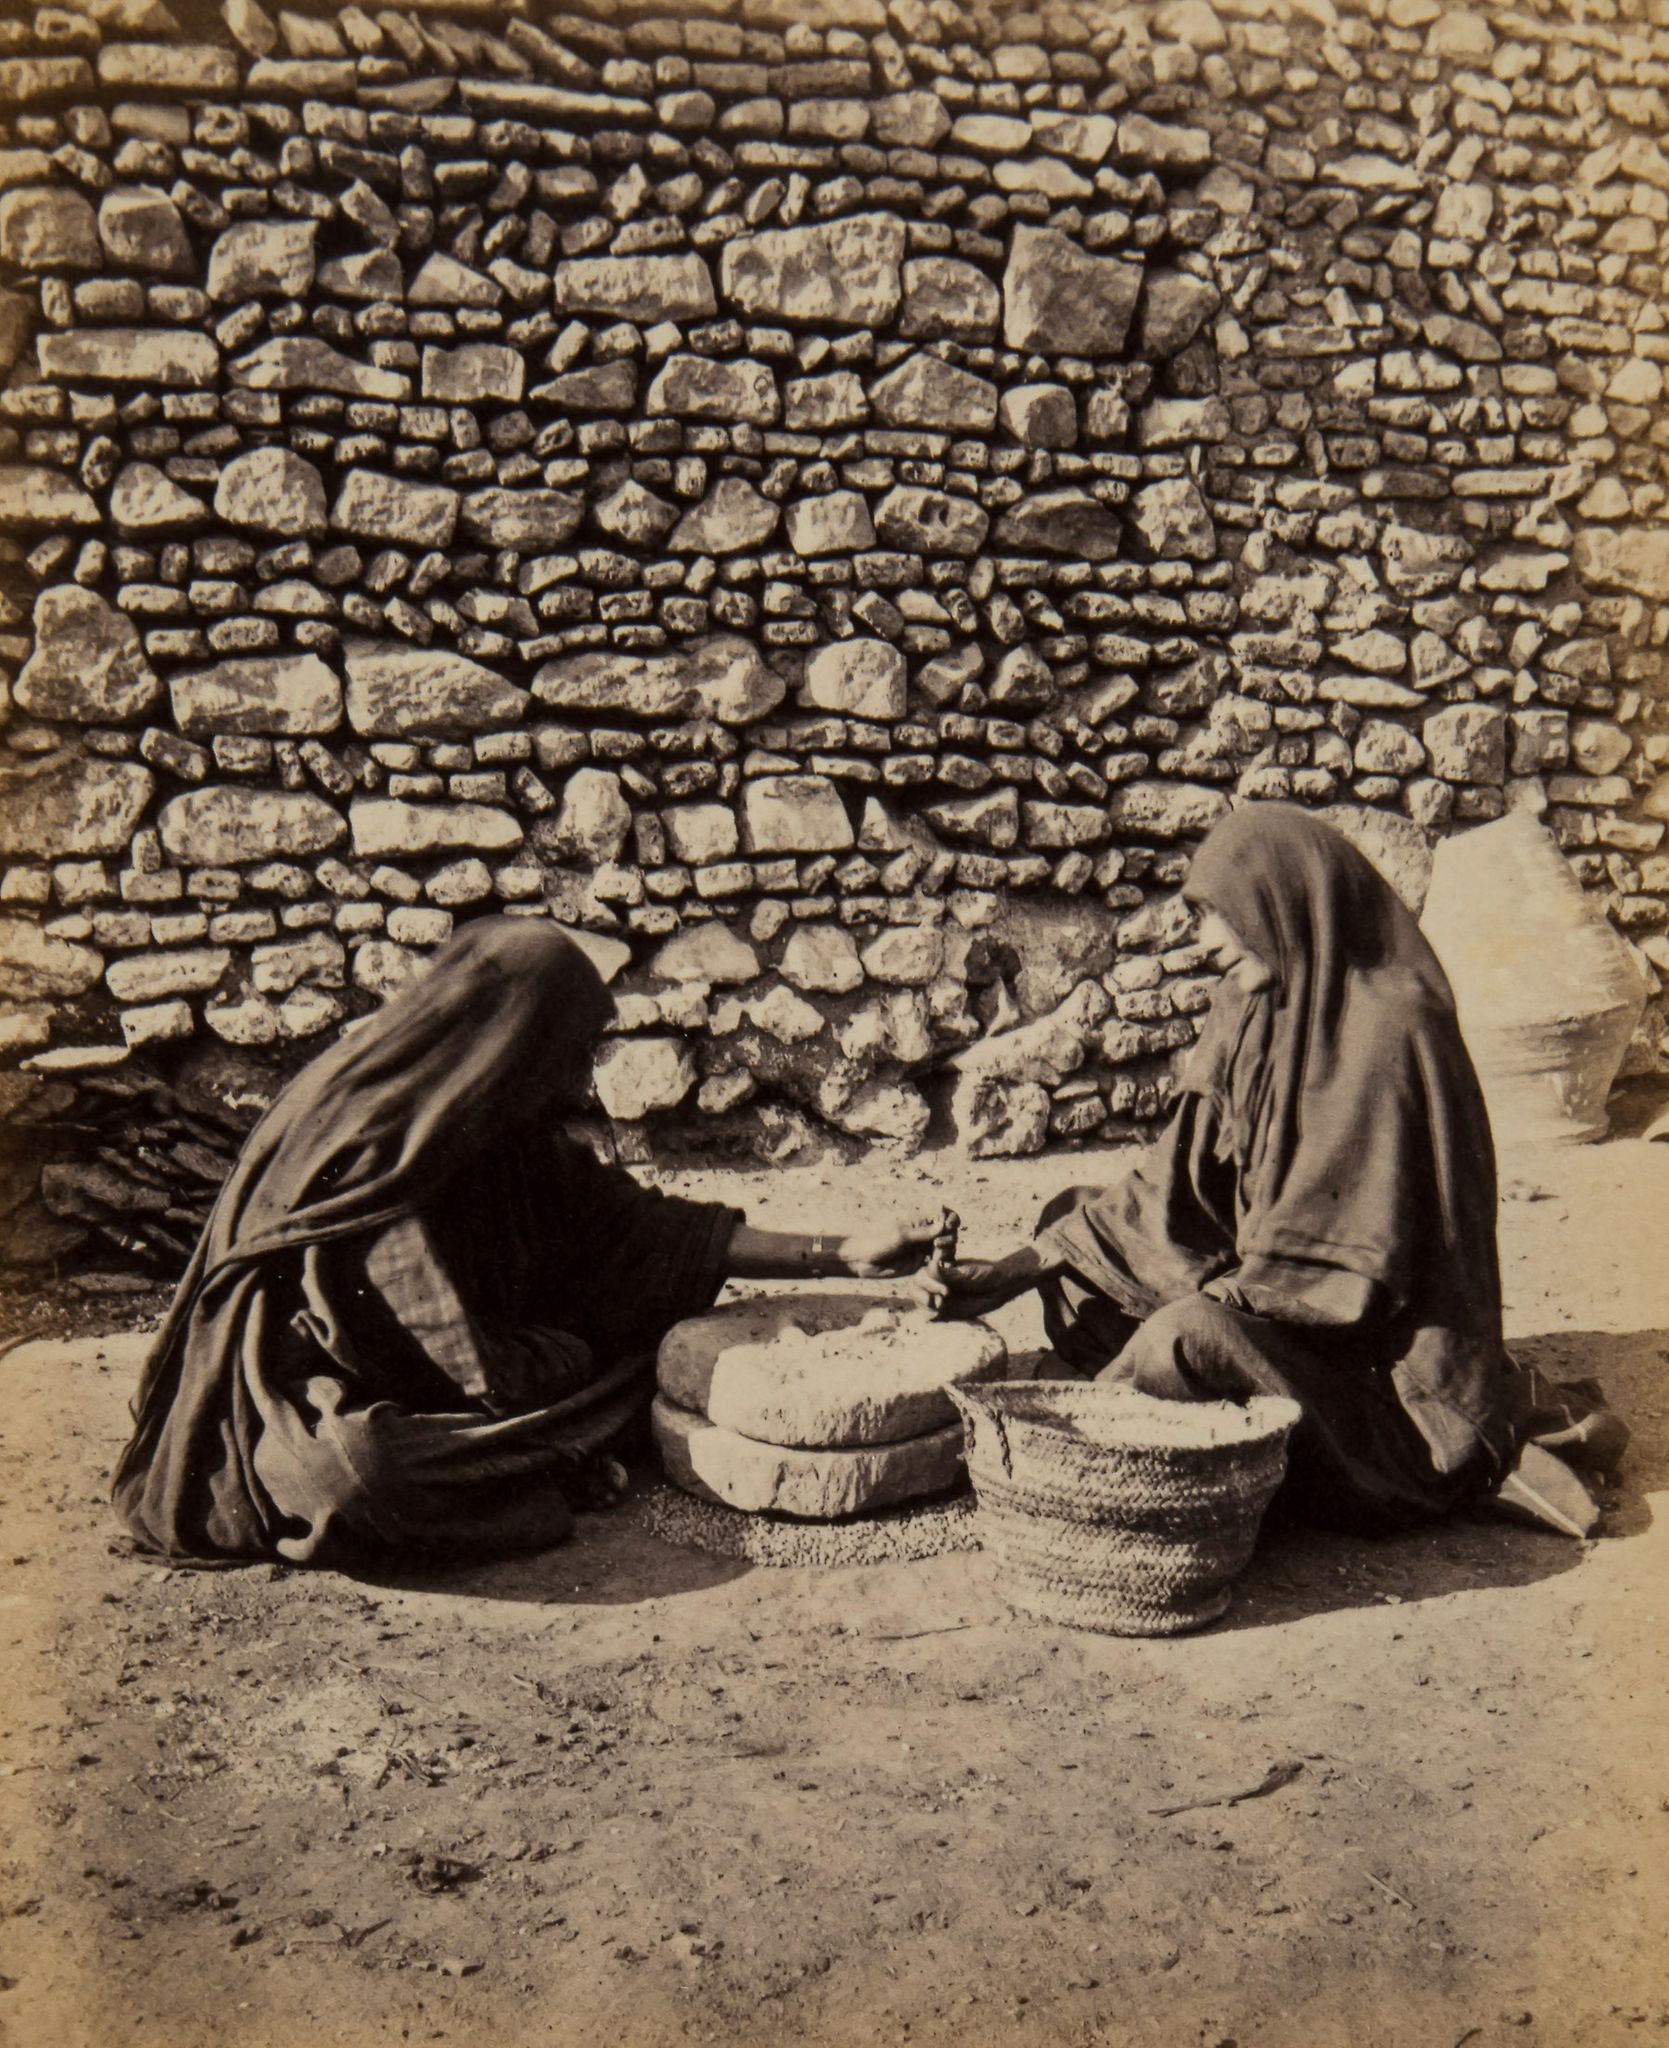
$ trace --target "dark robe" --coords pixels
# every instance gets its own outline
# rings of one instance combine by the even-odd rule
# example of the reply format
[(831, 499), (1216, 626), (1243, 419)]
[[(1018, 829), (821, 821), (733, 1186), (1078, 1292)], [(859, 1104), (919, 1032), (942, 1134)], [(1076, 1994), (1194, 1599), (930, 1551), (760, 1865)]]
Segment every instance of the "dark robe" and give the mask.
[(1067, 1362), (1165, 1394), (1201, 1398), (1271, 1390), (1297, 1397), (1306, 1417), (1292, 1440), (1290, 1495), (1307, 1515), (1337, 1523), (1382, 1527), (1443, 1510), (1498, 1483), (1516, 1452), (1523, 1389), (1502, 1341), (1494, 1156), (1487, 1114), (1443, 973), (1409, 912), (1363, 857), (1320, 821), (1286, 805), (1256, 804), (1229, 815), (1201, 843), (1185, 891), (1194, 904), (1217, 911), (1273, 980), (1251, 992), (1232, 974), (1221, 983), (1168, 1124), (1124, 1181), (1104, 1191), (1077, 1191), (1046, 1210), (1041, 1241), (1061, 1270), (1044, 1294), (1051, 1336)]
[(564, 1484), (648, 1402), (648, 1350), (672, 1323), (711, 1304), (738, 1211), (660, 1196), (601, 1163), (555, 1128), (557, 1098), (577, 1077), (613, 1005), (583, 952), (544, 920), (489, 918), (472, 922), (437, 955), (429, 971), (301, 1071), (252, 1132), (217, 1201), (146, 1367), (113, 1491), (118, 1512), (140, 1546), (176, 1559), (332, 1562), (373, 1551), (465, 1555), (554, 1544), (572, 1527)]

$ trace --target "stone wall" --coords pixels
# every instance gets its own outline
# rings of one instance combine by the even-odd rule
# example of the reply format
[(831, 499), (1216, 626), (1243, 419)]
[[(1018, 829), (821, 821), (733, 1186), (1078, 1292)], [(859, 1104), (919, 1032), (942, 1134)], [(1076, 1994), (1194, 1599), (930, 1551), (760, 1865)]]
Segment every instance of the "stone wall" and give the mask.
[[(0, 734), (0, 1096), (15, 1142), (0, 1188), (18, 1258), (105, 1245), (176, 1258), (246, 1118), (283, 1071), (416, 972), (457, 921), (489, 908), (554, 917), (585, 935), (621, 993), (598, 1095), (628, 1150), (701, 1135), (768, 1155), (922, 1141), (936, 1105), (976, 1150), (1014, 1151), (1141, 1128), (1211, 993), (1177, 890), (1192, 838), (1238, 798), (1293, 797), (1365, 836), (1415, 895), (1432, 838), (1519, 805), (1547, 815), (1576, 868), (1657, 970), (1669, 973), (1665, 657), (1669, 604), (1664, 0), (1456, 9), (1432, 0), (1190, 0), (1006, 12), (953, 0), (750, 0), (738, 14), (558, 13), (538, 1), (269, 14), (255, 1), (91, 0), (0, 23), (0, 568), (6, 723)], [(1655, 1006), (1635, 1062), (1664, 1051)]]

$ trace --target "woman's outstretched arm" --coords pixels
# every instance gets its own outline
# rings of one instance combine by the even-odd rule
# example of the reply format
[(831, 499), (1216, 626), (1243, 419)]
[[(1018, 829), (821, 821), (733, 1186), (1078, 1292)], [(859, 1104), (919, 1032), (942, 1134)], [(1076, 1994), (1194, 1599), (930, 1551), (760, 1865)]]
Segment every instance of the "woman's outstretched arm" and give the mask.
[(729, 1278), (803, 1278), (848, 1277), (870, 1279), (901, 1277), (917, 1272), (926, 1261), (942, 1225), (939, 1218), (929, 1217), (814, 1233), (767, 1231), (740, 1223), (731, 1234), (725, 1265)]

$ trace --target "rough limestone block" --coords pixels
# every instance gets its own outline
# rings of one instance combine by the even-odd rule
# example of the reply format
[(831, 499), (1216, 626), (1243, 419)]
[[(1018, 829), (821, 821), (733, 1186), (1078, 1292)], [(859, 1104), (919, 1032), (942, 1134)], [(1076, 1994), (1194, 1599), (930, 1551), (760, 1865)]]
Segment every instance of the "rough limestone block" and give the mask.
[(715, 919), (686, 929), (667, 941), (650, 960), (649, 973), (658, 978), (680, 982), (695, 982), (716, 985), (745, 983), (760, 974), (762, 964), (752, 944)]
[(220, 353), (210, 336), (184, 329), (140, 329), (111, 327), (42, 335), (37, 342), (43, 375), (68, 381), (129, 382), (192, 389), (212, 387), (219, 377)]
[(800, 990), (840, 994), (851, 993), (863, 985), (864, 973), (855, 942), (845, 929), (837, 925), (797, 924), (788, 940), (779, 969), (784, 979)]
[(308, 336), (287, 335), (270, 338), (228, 365), (233, 384), (254, 390), (291, 390), (314, 391), (379, 400), (401, 400), (410, 396), (410, 380), (403, 374), (358, 363), (323, 341)]
[(1455, 705), (1424, 720), (1421, 731), (1433, 773), (1445, 781), (1499, 785), (1506, 772), (1507, 714), (1502, 708), (1488, 704), (1466, 703)]
[(931, 150), (950, 130), (951, 118), (942, 99), (935, 93), (924, 90), (904, 90), (877, 99), (871, 103), (871, 132), (876, 142), (886, 148)]
[(825, 1447), (894, 1443), (954, 1426), (958, 1416), (943, 1387), (996, 1381), (1005, 1374), (1008, 1349), (999, 1335), (980, 1321), (941, 1321), (893, 1295), (805, 1294), (740, 1300), (677, 1324), (663, 1339), (657, 1354), (657, 1385), (667, 1402), (741, 1436), (772, 1446)]
[(650, 384), (646, 402), (648, 412), (763, 425), (775, 423), (781, 409), (775, 376), (766, 363), (747, 358), (718, 359), (690, 354), (672, 354)]
[(1669, 545), (1661, 528), (1638, 526), (1612, 530), (1595, 527), (1585, 528), (1576, 535), (1571, 552), (1573, 566), (1581, 576), (1604, 587), (1626, 590), (1659, 603), (1669, 602)]
[(694, 709), (694, 693), (685, 678), (682, 664), (674, 657), (590, 651), (556, 658), (542, 665), (534, 677), (531, 694), (541, 702), (569, 711), (618, 712), (644, 719), (679, 718)]
[(1016, 846), (1019, 834), (1019, 799), (1011, 785), (993, 793), (946, 799), (925, 807), (921, 816), (949, 839), (1002, 850)]
[(652, 1430), (667, 1476), (686, 1492), (753, 1513), (770, 1512), (814, 1520), (866, 1513), (947, 1490), (962, 1470), (962, 1431), (956, 1424), (898, 1443), (862, 1448), (795, 1449), (768, 1445), (718, 1426), (658, 1396), (651, 1410)]
[(319, 267), (316, 282), (317, 290), (336, 296), (371, 303), (379, 301), (396, 301), (402, 296), (404, 277), (398, 257), (392, 251), (380, 249), (352, 254), (328, 260)]
[(652, 552), (680, 518), (679, 507), (659, 497), (632, 477), (627, 479), (592, 505), (590, 515), (593, 522), (604, 534), (630, 548)]
[(110, 519), (119, 531), (138, 534), (186, 531), (202, 524), (209, 516), (208, 508), (199, 498), (177, 485), (152, 463), (139, 462), (127, 464), (116, 478), (110, 493)]
[(994, 339), (1001, 316), (1001, 295), (995, 283), (973, 264), (949, 257), (931, 255), (912, 259), (902, 266), (903, 303), (898, 332), (907, 337), (929, 339), (949, 337), (977, 343)]
[(231, 965), (232, 954), (228, 947), (204, 947), (124, 954), (110, 964), (105, 972), (106, 983), (114, 997), (121, 1003), (148, 1003), (214, 988)]
[(267, 219), (238, 222), (222, 231), (211, 250), (207, 268), (207, 291), (216, 302), (240, 302), (257, 297), (301, 298), (310, 290), (314, 277), (317, 224), (310, 220), (293, 221)]
[(209, 739), (217, 735), (318, 735), (336, 730), (342, 714), (342, 689), (336, 674), (315, 654), (231, 658), (205, 668), (175, 672), (169, 686), (175, 722), (182, 734)]
[(0, 257), (20, 271), (99, 270), (104, 259), (92, 205), (80, 194), (54, 186), (25, 186), (0, 195)]
[(490, 400), (519, 403), (523, 392), (525, 365), (521, 352), (504, 345), (477, 343), (451, 348), (425, 347), (421, 357), (421, 386), (423, 398), (441, 403), (465, 405)]
[(820, 646), (807, 664), (800, 700), (808, 706), (859, 718), (890, 721), (903, 717), (907, 707), (907, 667), (903, 654), (885, 640), (860, 637)]
[(556, 264), (553, 299), (558, 313), (601, 315), (648, 324), (709, 318), (718, 310), (711, 275), (704, 260), (697, 254), (585, 258)]
[[(95, 76), (85, 57), (76, 55), (0, 59), (0, 104), (17, 108), (36, 101), (91, 92)], [(38, 34), (44, 32), (54, 20), (50, 13)], [(79, 19), (82, 34), (88, 33), (85, 16)], [(60, 15), (57, 20), (61, 28), (71, 17)], [(96, 40), (97, 30), (90, 32)]]
[(37, 595), (34, 608), (34, 648), (12, 688), (17, 705), (37, 718), (87, 724), (123, 724), (148, 712), (159, 694), (159, 683), (145, 656), (138, 632), (132, 621), (92, 591), (70, 584), (49, 586)]
[(1053, 355), (1117, 356), (1123, 349), (1142, 281), (1142, 264), (1118, 258), (1088, 255), (1068, 236), (1058, 230), (1016, 226), (1003, 282), (1004, 340), (1008, 348)]
[(1228, 797), (1220, 788), (1181, 782), (1135, 780), (1112, 788), (1106, 800), (1106, 815), (1115, 832), (1165, 840), (1202, 834), (1231, 808)]
[[(491, 805), (472, 803), (420, 804), (385, 798), (354, 800), (349, 813), (355, 854), (363, 858), (376, 858), (502, 851), (520, 845), (523, 835), (521, 824), (511, 813)], [(333, 811), (331, 815), (340, 828), (341, 821)]]
[(802, 556), (843, 553), (874, 546), (876, 535), (865, 498), (859, 491), (839, 490), (795, 501), (787, 506), (785, 516), (786, 536), (791, 547)]
[(1042, 550), (1094, 562), (1110, 560), (1120, 551), (1123, 525), (1117, 512), (1082, 490), (1067, 488), (1024, 497), (1006, 510), (998, 521), (997, 540), (1023, 552)]
[(944, 942), (942, 932), (929, 924), (889, 927), (863, 949), (862, 962), (866, 975), (873, 980), (897, 986), (926, 986), (936, 979), (944, 963)]
[(541, 548), (561, 545), (578, 529), (584, 502), (576, 495), (556, 489), (488, 488), (471, 492), (462, 503), (462, 530), (478, 544), (492, 548)]
[(998, 388), (989, 380), (953, 365), (926, 351), (916, 351), (871, 385), (870, 398), (877, 417), (893, 426), (954, 430), (988, 431), (997, 422)]
[(236, 94), (241, 83), (237, 53), (209, 44), (186, 42), (154, 43), (107, 43), (98, 54), (98, 72), (100, 84), (166, 94)]
[(1003, 394), (999, 410), (1001, 420), (1006, 431), (1024, 447), (1062, 449), (1074, 447), (1077, 437), (1077, 405), (1071, 389), (1063, 384), (1041, 383), (1013, 387)]
[(854, 844), (854, 831), (835, 783), (817, 775), (775, 775), (755, 778), (744, 785), (742, 799), (743, 840), (747, 852), (757, 855), (847, 850)]
[(1137, 114), (1124, 116), (1119, 122), (1117, 142), (1120, 157), (1151, 168), (1187, 172), (1199, 172), (1209, 167), (1212, 152), (1210, 131), (1202, 128), (1162, 123)]
[(1209, 281), (1179, 270), (1155, 269), (1148, 272), (1142, 297), (1137, 346), (1139, 354), (1148, 361), (1160, 362), (1189, 345), (1221, 302), (1221, 294)]
[(328, 851), (346, 837), (348, 826), (333, 806), (311, 793), (214, 785), (188, 791), (164, 804), (157, 822), (164, 849), (174, 863), (191, 867), (237, 866), (267, 861), (279, 853), (292, 860)]
[(670, 806), (660, 814), (673, 860), (696, 866), (730, 859), (739, 849), (739, 834), (734, 812), (726, 804), (709, 803)]
[(110, 855), (124, 852), (152, 797), (155, 782), (150, 771), (137, 763), (77, 758), (64, 751), (32, 757), (0, 772), (0, 856), (66, 858)]
[(191, 276), (196, 265), (193, 250), (177, 207), (163, 190), (146, 186), (119, 186), (104, 194), (98, 212), (98, 232), (110, 265), (172, 276)]
[(102, 956), (92, 948), (50, 936), (33, 920), (0, 915), (0, 998), (24, 1002), (42, 999), (68, 999), (92, 989), (104, 967)]
[(868, 398), (863, 384), (855, 372), (843, 370), (822, 375), (788, 380), (785, 393), (784, 427), (797, 431), (817, 431), (858, 424), (868, 418)]
[(989, 529), (989, 516), (974, 499), (921, 486), (899, 484), (886, 494), (875, 510), (876, 532), (885, 545), (902, 551), (936, 555), (974, 556), (982, 549)]
[(450, 544), (458, 518), (459, 492), (443, 486), (418, 483), (364, 469), (352, 469), (343, 481), (329, 519), (335, 528), (354, 537), (404, 543), (427, 549), (444, 549)]
[(102, 523), (98, 503), (74, 479), (60, 470), (0, 464), (0, 530), (69, 526), (88, 527)]
[(666, 543), (672, 551), (714, 555), (747, 551), (761, 546), (773, 534), (781, 515), (781, 505), (763, 496), (747, 478), (739, 476), (721, 476), (701, 502), (684, 515)]
[(421, 649), (394, 642), (355, 638), (344, 643), (343, 658), (347, 676), (346, 713), (353, 731), (367, 738), (449, 737), (518, 727), (524, 718), (529, 694), (491, 668), (444, 648)]
[(322, 536), (328, 526), (325, 487), (320, 473), (310, 462), (286, 449), (268, 445), (252, 449), (233, 458), (223, 469), (215, 491), (214, 508), (217, 516), (234, 526), (289, 538)]
[(1202, 494), (1190, 478), (1166, 478), (1138, 490), (1132, 502), (1133, 522), (1146, 545), (1160, 560), (1176, 556), (1197, 562), (1211, 561), (1217, 550), (1215, 527)]
[(616, 1038), (604, 1045), (595, 1062), (593, 1078), (596, 1097), (607, 1115), (618, 1121), (634, 1121), (654, 1112), (675, 1109), (695, 1086), (697, 1075), (694, 1057), (683, 1040), (672, 1038)]
[(408, 304), (420, 308), (496, 308), (503, 296), (503, 289), (495, 280), (444, 252), (436, 251), (427, 257), (414, 275), (406, 295)]
[(902, 290), (900, 270), (906, 247), (905, 223), (890, 213), (866, 213), (812, 226), (779, 229), (735, 238), (725, 245), (721, 260), (721, 289), (726, 300), (746, 316), (876, 328), (887, 326), (898, 309)]
[(955, 1145), (973, 1158), (1016, 1157), (1042, 1152), (1047, 1139), (1050, 1108), (1049, 1090), (1037, 1082), (1010, 1080), (976, 1070), (961, 1075), (953, 1092), (950, 1113)]
[(543, 828), (551, 850), (563, 858), (584, 860), (594, 864), (616, 861), (623, 850), (631, 828), (632, 811), (619, 777), (610, 770), (583, 767), (570, 776), (563, 790), (560, 806), (548, 828)]

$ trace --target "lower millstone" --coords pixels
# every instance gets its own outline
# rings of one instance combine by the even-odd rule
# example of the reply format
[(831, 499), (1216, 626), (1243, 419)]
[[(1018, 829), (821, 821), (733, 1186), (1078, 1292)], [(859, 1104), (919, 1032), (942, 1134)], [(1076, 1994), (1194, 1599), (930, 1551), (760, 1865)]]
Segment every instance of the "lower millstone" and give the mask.
[(659, 1389), (670, 1402), (740, 1435), (773, 1446), (829, 1447), (892, 1444), (941, 1429), (957, 1420), (944, 1386), (998, 1380), (1006, 1375), (1007, 1349), (1001, 1337), (982, 1322), (944, 1322), (893, 1297), (843, 1293), (786, 1295), (734, 1302), (676, 1325), (661, 1343), (657, 1363)]
[(773, 1512), (811, 1520), (861, 1514), (945, 1491), (961, 1474), (962, 1432), (957, 1423), (902, 1442), (857, 1448), (795, 1448), (769, 1445), (717, 1425), (658, 1396), (650, 1412), (654, 1437), (668, 1479), (698, 1497), (754, 1513)]

